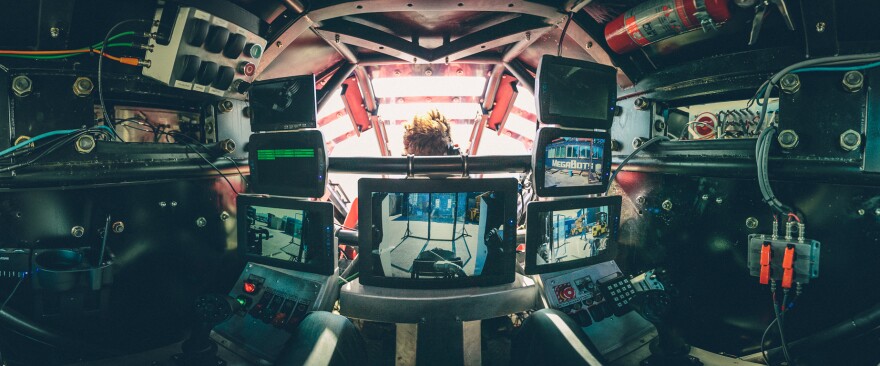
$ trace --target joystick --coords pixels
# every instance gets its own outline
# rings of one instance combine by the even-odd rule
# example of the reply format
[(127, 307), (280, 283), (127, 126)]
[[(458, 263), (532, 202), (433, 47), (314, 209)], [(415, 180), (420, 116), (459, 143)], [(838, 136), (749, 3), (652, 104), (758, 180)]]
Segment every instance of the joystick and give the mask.
[(217, 344), (210, 339), (210, 334), (213, 327), (227, 320), (242, 306), (240, 302), (230, 296), (224, 295), (211, 294), (201, 296), (196, 300), (195, 309), (195, 316), (192, 331), (189, 339), (182, 344), (182, 353), (173, 356), (173, 361), (175, 365), (202, 366), (223, 366), (227, 363), (217, 356)]
[(631, 303), (642, 316), (656, 327), (659, 336), (650, 344), (651, 355), (640, 363), (641, 366), (700, 366), (704, 364), (697, 358), (689, 355), (690, 347), (679, 334), (678, 330), (671, 325), (673, 310), (673, 301), (668, 292), (661, 290), (649, 290), (638, 293)]

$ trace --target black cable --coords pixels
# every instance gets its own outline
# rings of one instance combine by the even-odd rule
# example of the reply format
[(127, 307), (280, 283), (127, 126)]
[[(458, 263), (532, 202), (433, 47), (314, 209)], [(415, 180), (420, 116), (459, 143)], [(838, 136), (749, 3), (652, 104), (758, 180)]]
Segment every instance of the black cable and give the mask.
[[(773, 306), (775, 317), (777, 327), (779, 332), (780, 340), (782, 348), (787, 364), (791, 366), (793, 365), (789, 354), (787, 344), (784, 336), (783, 321), (780, 315), (779, 305), (776, 300), (775, 295), (772, 297), (773, 302)], [(787, 300), (787, 294), (786, 294), (783, 301)]]
[[(197, 140), (189, 136), (179, 132), (175, 131), (170, 131), (168, 132), (162, 132), (168, 135), (175, 137), (180, 136), (184, 137), (188, 139), (199, 146), (201, 146), (206, 152), (210, 154), (212, 152), (211, 149)], [(236, 170), (238, 174), (246, 185), (249, 185), (249, 181), (247, 179), (243, 174), (239, 168), (238, 163), (231, 158), (227, 155), (222, 156), (231, 162)]]
[(221, 170), (201, 153), (190, 144), (185, 142), (180, 141), (189, 148), (205, 161), (209, 165), (221, 175), (221, 176), (227, 183), (235, 194), (238, 195), (239, 193), (231, 182)]
[(574, 14), (573, 12), (570, 12), (564, 26), (558, 43), (557, 56), (561, 57), (563, 43), (567, 30), (572, 19)]
[(73, 141), (80, 136), (90, 131), (88, 130), (79, 130), (79, 131), (72, 133), (64, 138), (60, 141), (56, 143), (51, 146), (46, 150), (38, 155), (34, 158), (26, 162), (16, 164), (1, 168), (0, 167), (0, 172), (12, 171), (13, 170), (28, 166), (57, 150), (68, 143)]
[(143, 19), (130, 19), (119, 22), (109, 29), (102, 43), (102, 47), (99, 54), (98, 67), (98, 74), (97, 78), (98, 82), (98, 93), (102, 114), (103, 114), (105, 123), (109, 124), (110, 128), (115, 130), (115, 125), (113, 120), (108, 113), (104, 100), (102, 84), (102, 68), (104, 57), (104, 53), (110, 38), (115, 30), (121, 26), (130, 23), (148, 23), (148, 21)]
[(624, 165), (628, 163), (628, 161), (640, 152), (649, 146), (659, 141), (664, 140), (671, 140), (666, 136), (660, 135), (650, 139), (637, 148), (632, 152), (620, 163), (612, 174), (609, 178), (609, 186), (608, 190), (610, 191), (611, 183), (615, 180), (616, 176), (621, 170)]
[(13, 289), (6, 298), (2, 304), (0, 304), (0, 311), (1, 313), (7, 304), (11, 299), (16, 292), (19, 287), (24, 280), (26, 276), (21, 276)]

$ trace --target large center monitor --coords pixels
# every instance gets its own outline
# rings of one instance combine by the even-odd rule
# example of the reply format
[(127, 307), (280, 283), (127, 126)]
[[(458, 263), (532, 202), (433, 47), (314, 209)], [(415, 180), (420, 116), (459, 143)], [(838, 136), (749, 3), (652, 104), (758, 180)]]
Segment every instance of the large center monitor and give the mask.
[(332, 203), (305, 201), (282, 197), (243, 195), (238, 195), (237, 202), (238, 246), (240, 254), (248, 261), (280, 268), (326, 275), (333, 275), (336, 265), (336, 247), (334, 243)]
[(530, 202), (527, 207), (527, 223), (525, 273), (530, 274), (546, 273), (588, 266), (614, 259), (617, 248), (617, 240), (620, 218), (621, 196), (592, 198), (580, 198), (552, 201), (540, 201)]
[(617, 97), (616, 68), (592, 62), (549, 55), (544, 55), (539, 64), (535, 83), (536, 87), (535, 99), (537, 104), (538, 120), (543, 123), (586, 129), (599, 129), (608, 130), (612, 124)]
[(251, 132), (293, 130), (312, 128), (316, 128), (317, 120), (317, 105), (315, 81), (314, 75), (305, 75), (254, 82), (249, 91), (249, 103), (251, 110)]
[(545, 197), (570, 196), (603, 193), (607, 190), (611, 164), (611, 144), (610, 135), (606, 132), (598, 132), (547, 127), (539, 129), (537, 141), (533, 148), (532, 160), (534, 185), (536, 193), (540, 196)]
[(361, 283), (365, 285), (406, 288), (445, 288), (495, 285), (513, 282), (515, 277), (515, 254), (517, 181), (513, 178), (470, 179), (373, 179), (359, 179), (359, 240), (362, 257)]

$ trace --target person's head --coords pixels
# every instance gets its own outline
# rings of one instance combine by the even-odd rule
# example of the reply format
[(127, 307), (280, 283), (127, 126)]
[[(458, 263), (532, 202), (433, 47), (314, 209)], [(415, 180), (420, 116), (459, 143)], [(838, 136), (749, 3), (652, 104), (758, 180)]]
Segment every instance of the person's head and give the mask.
[(404, 153), (419, 156), (446, 155), (452, 142), (451, 138), (450, 125), (445, 116), (440, 113), (437, 109), (433, 109), (426, 113), (416, 115), (411, 122), (404, 124), (405, 131), (403, 137)]

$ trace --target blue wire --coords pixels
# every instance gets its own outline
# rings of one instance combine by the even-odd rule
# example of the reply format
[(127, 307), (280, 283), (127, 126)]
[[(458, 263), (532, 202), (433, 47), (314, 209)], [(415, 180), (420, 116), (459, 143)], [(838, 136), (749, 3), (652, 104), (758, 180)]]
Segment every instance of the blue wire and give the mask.
[(880, 61), (872, 63), (863, 65), (847, 67), (816, 67), (799, 69), (791, 71), (790, 73), (815, 72), (816, 71), (854, 71), (867, 69), (876, 67), (880, 66)]
[[(69, 130), (59, 130), (51, 131), (41, 134), (15, 145), (0, 152), (0, 156), (6, 155), (32, 143), (45, 138), (57, 135), (65, 135), (80, 131), (76, 129)], [(107, 126), (101, 125), (96, 128), (105, 130), (113, 136), (115, 132), (114, 130)]]

